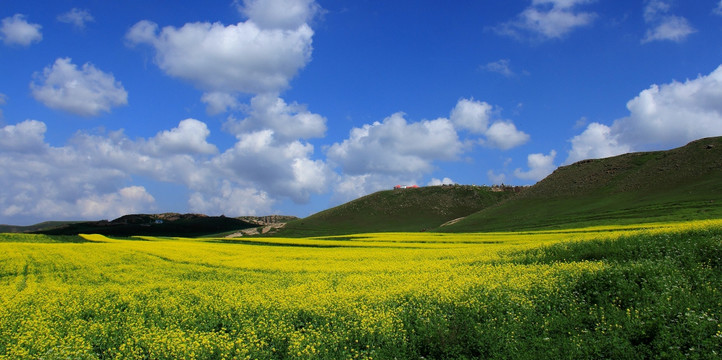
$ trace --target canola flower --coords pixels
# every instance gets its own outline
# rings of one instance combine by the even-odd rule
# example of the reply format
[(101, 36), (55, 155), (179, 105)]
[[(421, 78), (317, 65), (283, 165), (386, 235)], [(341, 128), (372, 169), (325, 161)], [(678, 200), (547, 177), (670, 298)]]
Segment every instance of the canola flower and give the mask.
[[(721, 248), (722, 220), (682, 222), (546, 231), (473, 234), (385, 233), (299, 239), (270, 238), (202, 239), (141, 237), (131, 240), (84, 234), (84, 242), (60, 242), (38, 235), (0, 234), (0, 359), (332, 359), (493, 357), (537, 349), (536, 355), (549, 358), (569, 353), (591, 358), (644, 339), (649, 309), (639, 308), (639, 301), (655, 301), (665, 306), (670, 305), (669, 316), (685, 326), (698, 322), (699, 344), (679, 344), (668, 340), (678, 353), (710, 355), (722, 345), (721, 301), (677, 311), (679, 296), (689, 289), (673, 269), (657, 275), (671, 280), (637, 276), (657, 266), (643, 262), (620, 270), (607, 261), (518, 261), (517, 255), (526, 251), (542, 251), (550, 246), (646, 236), (717, 231), (711, 246)], [(640, 298), (645, 291), (607, 285), (597, 289), (599, 277), (612, 282), (628, 277), (658, 283), (654, 289), (665, 296), (661, 299)], [(719, 264), (701, 263), (701, 280), (695, 285), (720, 300)]]

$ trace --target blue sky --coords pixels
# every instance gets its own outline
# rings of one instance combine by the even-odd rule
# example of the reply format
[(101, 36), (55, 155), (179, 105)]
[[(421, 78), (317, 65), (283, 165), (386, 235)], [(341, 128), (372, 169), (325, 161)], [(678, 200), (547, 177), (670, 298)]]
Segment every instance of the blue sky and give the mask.
[(702, 137), (722, 135), (722, 0), (642, 0), (382, 1), (344, 0), (100, 1), (5, 1), (0, 11), (0, 223), (27, 224), (53, 219), (110, 219), (129, 213), (190, 212), (230, 216), (280, 214), (305, 216), (352, 199), (399, 184), (533, 184), (560, 166), (584, 159), (610, 156), (632, 151), (671, 149)]

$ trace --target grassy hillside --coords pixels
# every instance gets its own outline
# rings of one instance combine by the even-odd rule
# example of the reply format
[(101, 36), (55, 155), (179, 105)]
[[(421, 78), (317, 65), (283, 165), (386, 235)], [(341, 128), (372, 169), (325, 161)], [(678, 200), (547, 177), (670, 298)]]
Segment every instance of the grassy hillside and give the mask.
[(632, 153), (609, 158), (583, 161), (560, 168), (537, 184), (513, 199), (471, 215), (457, 223), (440, 229), (446, 232), (463, 232), (520, 230), (550, 228), (563, 228), (612, 223), (619, 224), (659, 221), (678, 221), (694, 219), (722, 218), (722, 137), (697, 140), (683, 147), (667, 151)]
[(342, 205), (317, 213), (306, 218), (290, 222), (275, 236), (318, 236), (376, 232), (407, 231), (417, 232), (435, 228), (446, 222), (465, 216), (497, 203), (514, 195), (514, 191), (493, 191), (488, 187), (455, 185), (457, 186), (438, 186), (382, 191), (371, 194)]

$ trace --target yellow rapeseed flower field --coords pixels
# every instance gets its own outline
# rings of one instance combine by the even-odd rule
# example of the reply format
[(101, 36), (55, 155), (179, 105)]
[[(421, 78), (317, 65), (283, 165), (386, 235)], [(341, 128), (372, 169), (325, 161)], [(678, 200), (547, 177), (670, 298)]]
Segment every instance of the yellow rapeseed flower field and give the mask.
[[(722, 229), (722, 220), (598, 227), (568, 230), (470, 234), (404, 233), (382, 233), (297, 239), (281, 238), (198, 239), (141, 237), (114, 239), (99, 235), (83, 235), (85, 242), (55, 242), (37, 235), (1, 235), (0, 246), (0, 359), (266, 359), (360, 358), (488, 356), (514, 345), (543, 349), (549, 341), (557, 341), (556, 348), (571, 350), (587, 341), (581, 328), (569, 328), (570, 335), (560, 333), (555, 319), (577, 310), (596, 319), (595, 326), (611, 326), (597, 331), (624, 331), (596, 317), (595, 307), (575, 295), (574, 284), (613, 266), (602, 260), (542, 262), (515, 260), (520, 253), (559, 244)], [(692, 315), (715, 321), (719, 335), (719, 316), (710, 310)], [(636, 308), (623, 308), (623, 314), (633, 320)], [(533, 322), (533, 334), (522, 325)]]

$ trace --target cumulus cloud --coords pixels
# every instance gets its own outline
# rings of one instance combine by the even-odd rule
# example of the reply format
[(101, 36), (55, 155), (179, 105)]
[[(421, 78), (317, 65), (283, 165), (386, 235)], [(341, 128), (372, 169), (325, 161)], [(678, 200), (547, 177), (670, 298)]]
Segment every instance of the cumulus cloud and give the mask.
[(110, 112), (111, 108), (127, 104), (127, 93), (120, 82), (116, 81), (113, 75), (102, 71), (89, 63), (84, 64), (80, 70), (69, 58), (58, 58), (53, 65), (44, 69), (42, 74), (36, 73), (30, 85), (34, 98), (48, 107), (61, 110), (82, 116), (96, 116), (103, 112)]
[(296, 103), (287, 104), (283, 99), (271, 94), (263, 94), (252, 97), (247, 117), (241, 120), (230, 118), (223, 128), (235, 135), (267, 129), (272, 130), (276, 138), (285, 141), (296, 139), (303, 139), (323, 137), (326, 130), (326, 120), (323, 116), (309, 112), (304, 105)]
[(44, 135), (47, 129), (45, 124), (39, 121), (33, 120), (27, 120), (16, 125), (10, 125), (0, 128), (0, 150), (7, 152), (29, 153), (30, 152), (42, 152), (46, 150), (44, 139)]
[[(395, 113), (380, 122), (376, 122), (351, 129), (347, 139), (342, 142), (335, 143), (326, 149), (327, 161), (329, 166), (340, 169), (340, 175), (334, 189), (334, 201), (347, 200), (398, 184), (413, 184), (420, 178), (433, 170), (435, 161), (455, 161), (475, 143), (481, 143), (486, 147), (506, 150), (524, 143), (529, 140), (529, 135), (521, 131), (510, 121), (496, 121), (489, 126), (494, 107), (487, 103), (471, 99), (460, 99), (450, 113), (449, 118), (411, 122), (407, 121), (403, 113)], [(483, 137), (475, 140), (461, 140), (459, 134)], [(452, 183), (450, 179), (446, 178), (442, 180), (434, 179), (431, 183)]]
[(236, 97), (228, 93), (222, 92), (210, 92), (202, 94), (201, 101), (207, 104), (206, 112), (210, 115), (215, 115), (226, 112), (230, 110), (240, 108), (240, 103)]
[(430, 171), (434, 160), (448, 160), (455, 159), (461, 152), (463, 147), (452, 124), (448, 119), (426, 120), (418, 122), (408, 123), (405, 119), (403, 113), (395, 113), (382, 121), (351, 130), (349, 138), (340, 143), (333, 144), (327, 151), (328, 160), (337, 166), (341, 167), (346, 174), (359, 175), (370, 173), (378, 173), (390, 175), (409, 174), (418, 174)]
[(127, 178), (126, 173), (114, 167), (101, 164), (92, 164), (90, 158), (93, 154), (78, 151), (75, 147), (52, 147), (44, 142), (45, 124), (34, 120), (27, 120), (15, 125), (10, 125), (0, 128), (0, 166), (3, 170), (3, 175), (0, 179), (0, 208), (3, 216), (15, 219), (52, 218), (61, 219), (109, 216), (114, 214), (105, 212), (94, 204), (102, 199), (113, 200), (115, 204), (124, 204), (126, 209), (135, 200), (137, 205), (134, 209), (145, 208), (151, 204), (148, 197), (138, 196), (139, 189), (121, 190)]
[(556, 165), (553, 163), (556, 156), (556, 151), (552, 150), (547, 156), (542, 153), (529, 154), (527, 158), (527, 162), (529, 170), (523, 171), (518, 168), (514, 171), (514, 174), (517, 178), (527, 180), (537, 181), (541, 180), (550, 174), (556, 169)]
[(213, 166), (227, 178), (232, 178), (240, 182), (252, 184), (277, 196), (285, 196), (301, 203), (308, 201), (310, 194), (324, 192), (331, 177), (331, 171), (323, 161), (311, 159), (314, 150), (313, 145), (299, 141), (279, 141), (272, 130), (268, 129), (255, 132), (241, 134), (235, 146), (213, 159)]
[(206, 140), (211, 133), (206, 124), (195, 119), (187, 119), (180, 122), (178, 127), (158, 133), (157, 135), (148, 142), (149, 153), (168, 155), (171, 154), (212, 154), (219, 152), (216, 146), (209, 143)]
[(652, 85), (626, 104), (630, 114), (629, 116), (615, 120), (611, 126), (595, 123), (589, 124), (585, 131), (571, 139), (572, 146), (566, 164), (582, 159), (611, 156), (627, 152), (680, 146), (690, 141), (704, 137), (722, 135), (722, 104), (719, 100), (722, 96), (722, 65), (708, 75), (700, 75), (696, 79), (660, 85)]
[(696, 31), (689, 23), (686, 18), (669, 14), (671, 7), (670, 1), (660, 0), (650, 0), (645, 7), (644, 12), (644, 18), (646, 23), (652, 27), (647, 30), (644, 38), (642, 39), (642, 43), (666, 40), (677, 42), (683, 41), (688, 36)]
[(486, 146), (506, 150), (524, 144), (530, 139), (529, 135), (517, 129), (515, 125), (510, 121), (498, 120), (489, 127), (493, 107), (487, 103), (470, 99), (460, 99), (452, 110), (449, 118), (458, 130), (468, 130), (470, 133), (483, 135), (487, 138), (479, 141)]
[(28, 23), (25, 16), (21, 14), (16, 14), (13, 16), (2, 19), (2, 26), (0, 26), (0, 34), (4, 43), (7, 45), (15, 45), (28, 46), (34, 42), (38, 42), (42, 40), (41, 25)]
[(578, 6), (594, 2), (596, 0), (532, 0), (531, 5), (526, 8), (514, 19), (508, 22), (501, 24), (494, 28), (497, 33), (510, 36), (517, 38), (523, 38), (527, 36), (542, 40), (561, 38), (577, 28), (591, 24), (597, 15), (592, 12), (587, 12), (578, 10)]
[(271, 207), (274, 202), (266, 192), (251, 188), (246, 188), (235, 186), (229, 181), (223, 180), (219, 190), (214, 192), (195, 192), (190, 196), (189, 203), (190, 210), (193, 212), (218, 215), (225, 214), (240, 214), (254, 216), (266, 215), (271, 213)]
[(243, 0), (243, 3), (236, 2), (239, 11), (261, 27), (266, 28), (295, 29), (310, 21), (320, 10), (320, 6), (313, 0)]
[(565, 163), (569, 164), (580, 160), (592, 158), (602, 158), (617, 155), (631, 151), (632, 147), (628, 144), (623, 143), (618, 140), (619, 135), (613, 132), (608, 126), (596, 122), (588, 125), (586, 129), (581, 134), (577, 135), (571, 139), (572, 148), (569, 152), (569, 155)]
[(267, 29), (259, 27), (255, 22), (251, 21), (225, 26), (219, 23), (189, 23), (179, 28), (170, 26), (159, 29), (158, 24), (145, 20), (134, 25), (125, 36), (129, 44), (146, 44), (154, 47), (156, 64), (169, 75), (183, 79), (208, 92), (240, 93), (273, 93), (286, 89), (291, 79), (307, 64), (311, 57), (313, 32), (309, 26), (304, 24), (294, 29)]
[(116, 192), (100, 195), (94, 194), (77, 200), (77, 205), (80, 210), (80, 215), (86, 218), (91, 218), (100, 216), (104, 216), (108, 218), (116, 218), (128, 214), (137, 213), (152, 207), (155, 202), (154, 197), (149, 194), (143, 186), (131, 186), (122, 188)]
[(72, 24), (75, 28), (80, 29), (84, 29), (87, 22), (93, 22), (94, 18), (87, 9), (82, 9), (74, 8), (69, 11), (65, 13), (61, 14), (57, 16), (57, 20), (64, 23)]
[(497, 121), (489, 127), (485, 134), (486, 134), (487, 140), (483, 142), (486, 145), (503, 150), (507, 150), (521, 145), (527, 142), (530, 138), (530, 136), (522, 131), (518, 130), (513, 123), (506, 121)]
[(313, 145), (297, 141), (278, 141), (271, 130), (243, 134), (232, 148), (220, 153), (215, 146), (207, 142), (209, 132), (206, 124), (194, 119), (180, 121), (177, 127), (159, 132), (151, 138), (129, 139), (121, 130), (102, 134), (76, 133), (64, 147), (54, 147), (45, 142), (46, 125), (40, 121), (30, 120), (0, 128), (0, 165), (4, 170), (0, 183), (0, 208), (4, 217), (12, 219), (62, 218), (108, 218), (122, 212), (151, 211), (155, 205), (152, 194), (142, 187), (128, 186), (128, 182), (136, 178), (182, 185), (189, 190), (188, 206), (193, 211), (234, 216), (268, 213), (274, 203), (285, 197), (297, 202), (306, 202), (311, 194), (326, 192), (335, 175), (322, 160), (313, 159)]
[(450, 120), (459, 128), (464, 129), (476, 134), (484, 134), (487, 130), (493, 107), (486, 102), (476, 101), (472, 99), (460, 99), (452, 110), (450, 116)]

